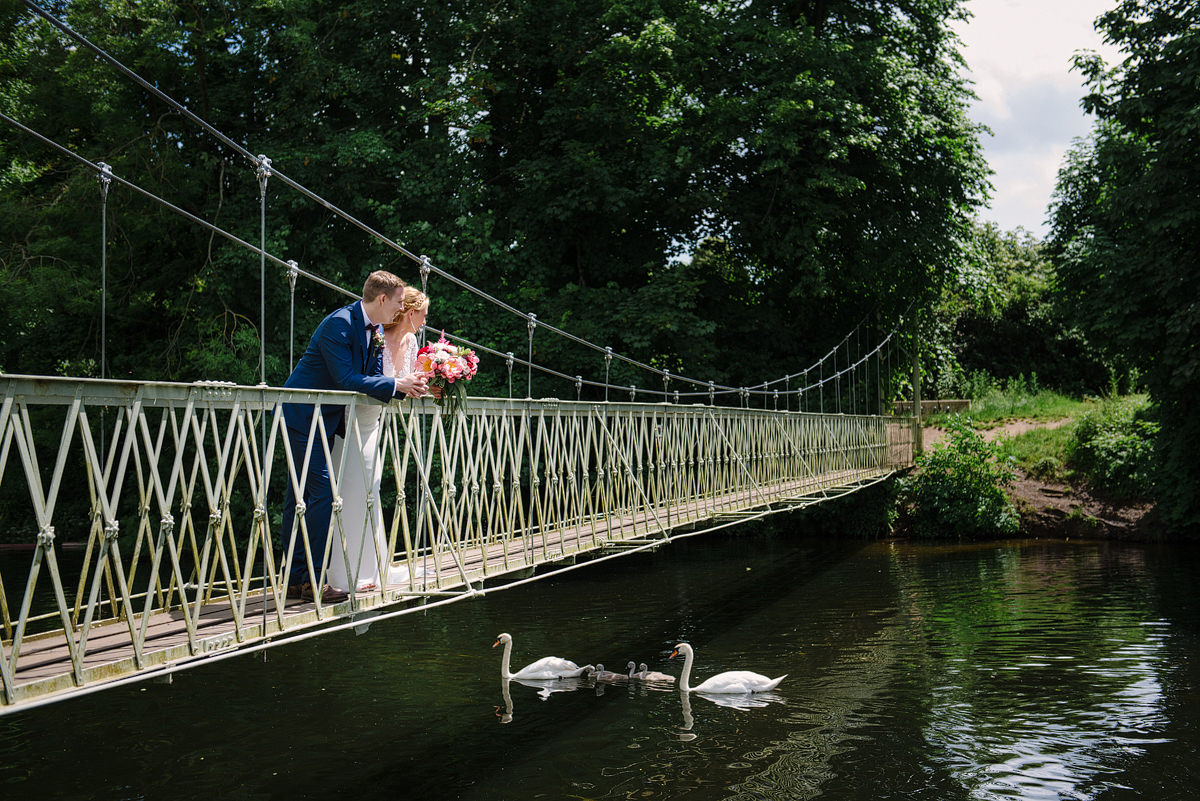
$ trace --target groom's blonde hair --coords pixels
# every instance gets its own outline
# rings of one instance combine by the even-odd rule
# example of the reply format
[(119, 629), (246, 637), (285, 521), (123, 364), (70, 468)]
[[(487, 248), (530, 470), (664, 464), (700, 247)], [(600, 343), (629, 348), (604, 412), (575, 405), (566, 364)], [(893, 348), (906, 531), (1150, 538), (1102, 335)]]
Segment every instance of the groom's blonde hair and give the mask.
[(402, 279), (387, 271), (380, 270), (371, 273), (367, 278), (364, 284), (362, 297), (365, 302), (375, 301), (381, 295), (391, 296), (398, 290), (403, 290), (406, 286)]

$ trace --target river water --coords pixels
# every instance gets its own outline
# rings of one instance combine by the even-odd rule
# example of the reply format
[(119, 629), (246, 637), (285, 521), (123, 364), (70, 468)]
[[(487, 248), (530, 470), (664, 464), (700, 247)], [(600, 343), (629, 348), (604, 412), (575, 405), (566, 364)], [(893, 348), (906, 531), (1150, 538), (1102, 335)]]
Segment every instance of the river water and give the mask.
[[(171, 684), (137, 684), (0, 718), (0, 797), (7, 799), (758, 799), (1200, 799), (1200, 553), (1189, 548), (1113, 543), (1025, 541), (967, 545), (821, 541), (818, 532), (746, 528), (731, 534), (710, 534), (446, 607), (374, 624), (366, 634), (337, 633), (212, 665), (178, 673)], [(513, 635), (513, 668), (550, 654), (621, 670), (629, 659), (677, 676), (682, 666), (666, 657), (679, 639), (696, 647), (693, 683), (716, 672), (740, 668), (788, 678), (758, 706), (639, 685), (570, 683), (534, 687), (499, 681), (500, 649), (490, 647), (501, 631)]]

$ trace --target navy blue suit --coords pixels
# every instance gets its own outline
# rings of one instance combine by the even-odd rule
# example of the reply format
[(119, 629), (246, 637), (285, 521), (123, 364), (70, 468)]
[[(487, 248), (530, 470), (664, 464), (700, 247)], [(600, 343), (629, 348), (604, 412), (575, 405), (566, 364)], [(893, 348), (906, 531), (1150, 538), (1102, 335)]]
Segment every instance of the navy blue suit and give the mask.
[[(290, 388), (344, 390), (362, 392), (385, 403), (396, 396), (394, 378), (382, 376), (382, 350), (368, 343), (367, 321), (360, 302), (355, 302), (328, 315), (316, 329), (303, 355), (283, 386)], [(319, 441), (314, 441), (304, 484), (305, 517), (315, 569), (319, 572), (327, 541), (332, 509), (332, 491), (324, 449)], [(309, 581), (320, 591), (316, 576), (310, 578), (299, 528), (294, 539), (291, 532), (296, 505), (292, 482), (288, 481), (280, 535), (289, 540), (292, 562), (288, 585)], [(283, 413), (296, 470), (302, 469), (315, 406), (308, 404), (283, 404)], [(335, 434), (344, 434), (346, 407), (339, 405), (321, 406), (321, 415), (330, 445)]]

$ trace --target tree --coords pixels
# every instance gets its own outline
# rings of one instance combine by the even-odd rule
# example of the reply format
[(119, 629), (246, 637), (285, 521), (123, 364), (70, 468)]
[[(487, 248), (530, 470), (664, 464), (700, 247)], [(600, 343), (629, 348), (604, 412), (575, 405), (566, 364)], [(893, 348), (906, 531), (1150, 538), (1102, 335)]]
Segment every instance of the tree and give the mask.
[[(927, 372), (941, 398), (969, 392), (972, 387), (1036, 375), (1039, 386), (1073, 393), (1100, 392), (1107, 388), (1114, 368), (1084, 337), (1081, 331), (1055, 301), (1054, 291), (1055, 274), (1042, 243), (1022, 228), (1004, 233), (992, 222), (974, 228), (971, 246), (956, 281), (944, 286), (930, 323), (930, 347), (925, 348), (932, 361)], [(986, 383), (972, 377), (986, 376)]]
[[(573, 334), (663, 369), (741, 386), (805, 367), (869, 312), (890, 323), (915, 297), (929, 299), (967, 247), (970, 213), (986, 181), (949, 20), (962, 11), (959, 0), (711, 3), (694, 0), (462, 0), (436, 6), (411, 0), (351, 0), (333, 7), (310, 1), (235, 0), (220, 4), (75, 0), (50, 7), (90, 39), (282, 172), (476, 288)], [(109, 198), (109, 375), (142, 378), (257, 380), (257, 344), (267, 342), (267, 379), (279, 383), (287, 373), (289, 287), (278, 267), (268, 267), (266, 320), (258, 320), (259, 258), (123, 189)], [(259, 202), (254, 165), (27, 12), (13, 13), (0, 57), (4, 110), (71, 149), (245, 239), (257, 242)], [(0, 365), (8, 371), (91, 373), (99, 353), (98, 194), (95, 176), (50, 149), (15, 135), (0, 137), (0, 301), (6, 310)], [(356, 290), (367, 270), (383, 267), (420, 280), (410, 260), (274, 180), (268, 185), (267, 248), (328, 280)], [(525, 321), (434, 275), (431, 324), (524, 357), (530, 339)], [(603, 354), (534, 330), (534, 360), (563, 373), (603, 378)], [(295, 292), (297, 345), (341, 297), (302, 281)], [(502, 391), (506, 371), (485, 356), (479, 391)], [(647, 382), (624, 364), (612, 363), (614, 383)], [(534, 384), (536, 394), (572, 395), (556, 378)], [(737, 357), (752, 340), (765, 358), (751, 362)], [(55, 338), (70, 320), (73, 337)]]
[(1161, 472), (1158, 482), (1160, 509), (1170, 525), (1195, 531), (1200, 525), (1200, 467), (1194, 458), (1194, 444), (1200, 436), (1196, 397), (1200, 397), (1200, 304), (1195, 280), (1200, 229), (1200, 168), (1195, 155), (1200, 132), (1196, 86), (1200, 80), (1200, 4), (1193, 0), (1123, 0), (1096, 22), (1107, 40), (1123, 49), (1126, 59), (1110, 70), (1095, 56), (1077, 59), (1092, 88), (1083, 105), (1098, 118), (1090, 138), (1074, 148), (1060, 172), (1052, 215), (1051, 254), (1056, 263), (1062, 297), (1092, 341), (1147, 369), (1147, 385), (1160, 410), (1161, 429), (1158, 442)]

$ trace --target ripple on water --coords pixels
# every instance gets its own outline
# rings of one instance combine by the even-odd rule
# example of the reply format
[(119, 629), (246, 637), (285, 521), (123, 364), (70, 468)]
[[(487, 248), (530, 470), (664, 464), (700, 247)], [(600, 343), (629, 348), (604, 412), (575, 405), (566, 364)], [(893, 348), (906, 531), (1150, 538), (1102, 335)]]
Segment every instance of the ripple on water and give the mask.
[[(0, 779), (20, 797), (221, 797), (237, 786), (245, 797), (396, 797), (503, 801), (534, 798), (744, 800), (1010, 799), (1183, 798), (1200, 783), (1194, 755), (1200, 748), (1196, 557), (1174, 552), (1165, 559), (1146, 547), (1049, 543), (938, 545), (820, 543), (813, 538), (748, 533), (700, 538), (420, 615), (374, 624), (365, 636), (332, 635), (274, 651), (268, 660), (239, 659), (181, 674), (173, 685), (119, 690), (0, 720)], [(631, 659), (677, 676), (681, 666), (665, 657), (680, 639), (697, 646), (696, 678), (735, 668), (788, 677), (763, 707), (629, 684), (598, 687), (585, 681), (537, 688), (499, 681), (500, 650), (489, 647), (502, 630), (514, 635), (514, 664), (553, 654), (578, 661), (622, 665)]]

